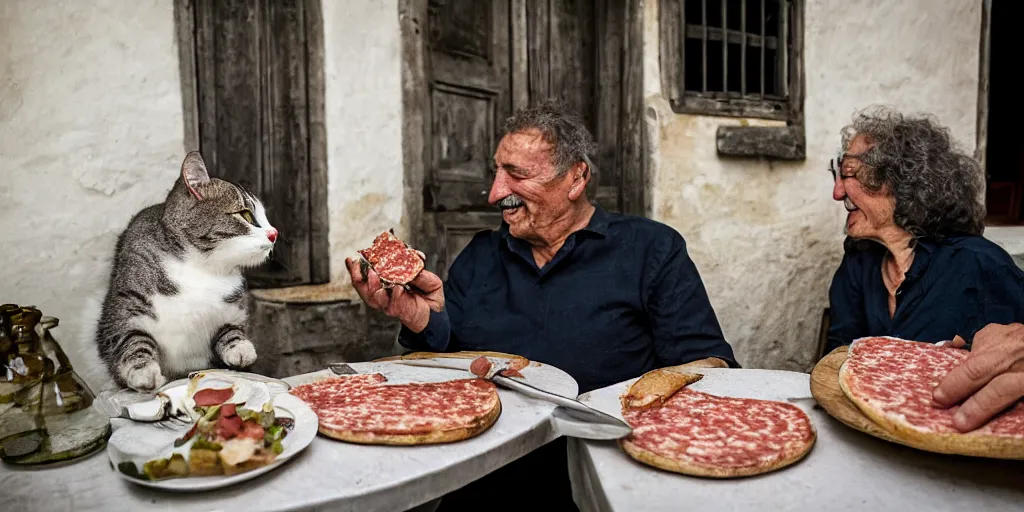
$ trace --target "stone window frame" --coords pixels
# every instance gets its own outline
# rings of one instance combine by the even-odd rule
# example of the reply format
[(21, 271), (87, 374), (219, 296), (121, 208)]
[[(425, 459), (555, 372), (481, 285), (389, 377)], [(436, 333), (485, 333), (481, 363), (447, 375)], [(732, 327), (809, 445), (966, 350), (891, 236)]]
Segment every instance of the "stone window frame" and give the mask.
[[(745, 15), (741, 15), (741, 30), (705, 25), (706, 18), (693, 23), (685, 19), (685, 3), (700, 2), (705, 13), (709, 3), (723, 9), (722, 20), (726, 24), (727, 8), (739, 5), (742, 13), (750, 2), (760, 2), (763, 26), (765, 0), (660, 0), (661, 74), (663, 88), (674, 113), (778, 121), (786, 121), (786, 126), (749, 126), (723, 125), (718, 128), (716, 136), (717, 151), (720, 156), (804, 160), (806, 155), (806, 145), (804, 125), (804, 61), (803, 56), (804, 0), (777, 0), (784, 15), (781, 21), (789, 35), (789, 50), (780, 60), (785, 60), (786, 94), (785, 98), (765, 98), (759, 93), (687, 91), (684, 74), (685, 39), (699, 34), (708, 44), (726, 41), (730, 43), (738, 42), (748, 51), (761, 43), (764, 28), (758, 27), (756, 31), (747, 29)], [(696, 55), (703, 60), (705, 87), (707, 82), (706, 45), (703, 52)], [(728, 59), (728, 45), (722, 51), (724, 59)], [(723, 75), (728, 73), (728, 63), (723, 70)]]

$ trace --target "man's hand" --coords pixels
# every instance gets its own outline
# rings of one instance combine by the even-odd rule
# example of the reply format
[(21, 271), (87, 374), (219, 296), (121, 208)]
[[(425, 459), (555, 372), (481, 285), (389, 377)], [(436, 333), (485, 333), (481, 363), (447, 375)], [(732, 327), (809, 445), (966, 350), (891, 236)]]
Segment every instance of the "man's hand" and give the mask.
[[(949, 407), (967, 399), (954, 416), (954, 425), (961, 433), (973, 430), (985, 424), (994, 416), (1024, 396), (1024, 325), (1017, 323), (1009, 325), (990, 324), (977, 332), (970, 355), (964, 362), (950, 372), (939, 384), (933, 392), (933, 399), (939, 407)], [(951, 346), (957, 347), (965, 345), (963, 340), (957, 336)]]
[(350, 274), (352, 284), (362, 300), (370, 307), (399, 320), (413, 332), (421, 332), (428, 325), (430, 311), (441, 311), (444, 306), (443, 281), (436, 275), (424, 269), (410, 284), (423, 293), (409, 292), (399, 285), (386, 290), (382, 285), (378, 275), (370, 268), (364, 280), (358, 259), (346, 258), (346, 265)]

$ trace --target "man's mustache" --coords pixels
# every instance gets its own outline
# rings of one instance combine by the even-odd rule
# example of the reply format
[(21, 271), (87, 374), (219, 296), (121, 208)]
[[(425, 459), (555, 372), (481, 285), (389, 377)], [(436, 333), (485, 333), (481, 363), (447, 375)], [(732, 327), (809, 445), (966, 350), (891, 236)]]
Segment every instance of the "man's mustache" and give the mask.
[(502, 210), (515, 208), (521, 206), (525, 204), (523, 200), (515, 194), (510, 195), (505, 197), (497, 202), (497, 206)]

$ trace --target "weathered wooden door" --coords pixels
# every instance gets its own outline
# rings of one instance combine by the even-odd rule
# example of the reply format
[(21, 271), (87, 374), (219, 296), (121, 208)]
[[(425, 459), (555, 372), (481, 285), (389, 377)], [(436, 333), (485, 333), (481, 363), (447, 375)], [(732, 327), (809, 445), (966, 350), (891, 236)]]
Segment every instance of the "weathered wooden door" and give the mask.
[(281, 232), (269, 262), (247, 272), (250, 288), (273, 288), (324, 283), (329, 280), (327, 230), (326, 144), (324, 128), (323, 55), (323, 32), (320, 0), (176, 0), (188, 148), (200, 150), (212, 176), (237, 182), (262, 199), (269, 220)]
[(422, 196), (407, 198), (407, 209), (419, 214), (411, 241), (428, 255), (428, 268), (445, 277), (449, 265), (477, 231), (499, 227), (501, 214), (486, 202), (493, 174), (493, 156), (504, 120), (517, 108), (552, 98), (561, 99), (583, 116), (601, 148), (592, 158), (597, 171), (590, 196), (609, 210), (643, 214), (640, 151), (640, 71), (638, 1), (629, 0), (402, 0), (400, 13), (403, 35), (403, 72), (407, 184), (422, 184)]

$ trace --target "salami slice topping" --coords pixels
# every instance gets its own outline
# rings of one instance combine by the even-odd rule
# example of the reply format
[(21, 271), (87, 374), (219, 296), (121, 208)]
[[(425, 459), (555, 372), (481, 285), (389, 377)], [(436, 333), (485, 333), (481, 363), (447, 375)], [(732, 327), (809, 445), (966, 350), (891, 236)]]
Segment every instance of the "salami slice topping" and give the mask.
[(221, 404), (231, 398), (234, 394), (234, 388), (207, 388), (199, 390), (192, 396), (196, 406), (209, 406)]
[(501, 375), (512, 378), (524, 378), (523, 374), (517, 370), (513, 369), (507, 369), (498, 373)]
[(768, 467), (790, 460), (806, 451), (816, 437), (808, 416), (796, 406), (780, 402), (717, 396), (686, 388), (677, 391), (661, 405), (623, 409), (623, 419), (633, 427), (633, 434), (624, 441), (633, 447), (689, 467), (699, 467), (725, 471), (745, 468)]
[(430, 383), (388, 384), (384, 376), (379, 374), (342, 376), (294, 387), (290, 392), (307, 403), (318, 416), (322, 427), (334, 431), (383, 435), (429, 434), (444, 431), (471, 427), (478, 424), (481, 418), (492, 413), (499, 404), (496, 387), (492, 382), (476, 378)]
[[(931, 343), (909, 341), (886, 337), (871, 337), (857, 340), (850, 348), (843, 370), (843, 377), (847, 392), (853, 400), (881, 413), (892, 421), (905, 425), (924, 433), (958, 433), (951, 420), (959, 407), (941, 408), (932, 406), (932, 390), (954, 368), (965, 360), (969, 354), (967, 350), (950, 347), (941, 347)], [(1024, 403), (1019, 403), (970, 434), (975, 434), (1024, 439)]]
[(482, 377), (486, 376), (490, 370), (492, 366), (491, 362), (484, 356), (480, 356), (472, 361), (470, 367), (470, 371), (475, 375)]
[(386, 231), (377, 236), (369, 248), (358, 251), (363, 258), (377, 274), (384, 285), (407, 285), (424, 269), (425, 263), (422, 257), (406, 243), (395, 236), (393, 231)]

